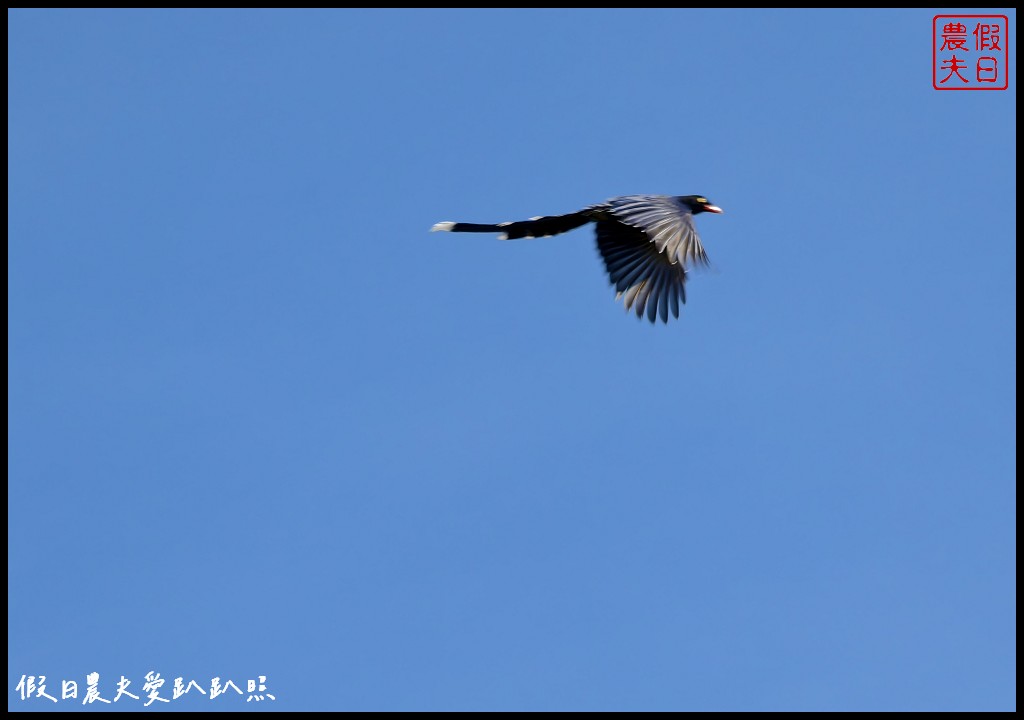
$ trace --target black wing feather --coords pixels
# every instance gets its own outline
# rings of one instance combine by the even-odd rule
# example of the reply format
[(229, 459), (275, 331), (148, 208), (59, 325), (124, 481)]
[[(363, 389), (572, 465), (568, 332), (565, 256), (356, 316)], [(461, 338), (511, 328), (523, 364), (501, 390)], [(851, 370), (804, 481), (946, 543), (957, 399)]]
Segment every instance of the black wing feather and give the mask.
[(634, 311), (641, 319), (646, 312), (648, 318), (653, 324), (660, 315), (663, 322), (667, 322), (670, 309), (674, 317), (679, 317), (679, 301), (685, 302), (685, 285), (687, 273), (681, 262), (671, 262), (667, 256), (658, 249), (643, 230), (609, 218), (597, 222), (597, 243), (611, 281), (619, 295), (623, 297), (626, 309)]

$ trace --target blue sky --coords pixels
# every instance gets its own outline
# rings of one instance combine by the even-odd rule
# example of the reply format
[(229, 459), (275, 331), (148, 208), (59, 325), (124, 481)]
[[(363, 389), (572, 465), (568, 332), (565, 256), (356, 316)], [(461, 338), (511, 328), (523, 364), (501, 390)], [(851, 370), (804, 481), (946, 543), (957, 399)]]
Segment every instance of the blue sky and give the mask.
[[(8, 709), (82, 709), (87, 674), (109, 700), (123, 674), (137, 695), (150, 671), (167, 680), (235, 681), (244, 695), (190, 695), (146, 710), (1013, 710), (1016, 706), (1016, 164), (1015, 45), (1007, 92), (942, 92), (932, 89), (931, 17), (940, 11), (8, 11), (8, 623)], [(696, 218), (714, 269), (693, 274), (680, 320), (653, 327), (615, 303), (589, 227), (555, 238), (500, 243), (492, 236), (426, 232), (437, 221), (497, 222), (572, 211), (619, 194), (705, 194), (726, 212)], [(19, 699), (22, 675), (78, 682), (77, 700)], [(262, 675), (277, 700), (246, 703), (246, 680)]]

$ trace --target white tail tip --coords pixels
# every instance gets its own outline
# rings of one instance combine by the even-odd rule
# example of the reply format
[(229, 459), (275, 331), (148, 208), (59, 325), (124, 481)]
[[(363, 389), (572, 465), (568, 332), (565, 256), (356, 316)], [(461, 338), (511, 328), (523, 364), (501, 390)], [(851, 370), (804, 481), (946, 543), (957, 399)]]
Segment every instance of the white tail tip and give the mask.
[(454, 222), (447, 221), (445, 222), (441, 222), (436, 224), (431, 228), (431, 232), (440, 231), (449, 231), (453, 228), (456, 223)]

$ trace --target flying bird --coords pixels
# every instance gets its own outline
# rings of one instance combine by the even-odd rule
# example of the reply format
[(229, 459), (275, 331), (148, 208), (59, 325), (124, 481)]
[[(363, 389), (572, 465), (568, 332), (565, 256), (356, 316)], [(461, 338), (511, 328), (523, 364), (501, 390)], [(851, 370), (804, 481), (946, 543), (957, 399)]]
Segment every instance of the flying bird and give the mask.
[(591, 222), (596, 224), (597, 245), (610, 279), (627, 310), (633, 309), (639, 319), (645, 315), (654, 324), (659, 316), (667, 324), (669, 312), (678, 319), (680, 303), (686, 303), (685, 286), (689, 268), (710, 264), (694, 224), (694, 216), (703, 212), (722, 213), (722, 209), (712, 204), (703, 196), (630, 195), (614, 198), (566, 215), (536, 217), (523, 221), (488, 224), (441, 222), (434, 225), (430, 231), (469, 232), (499, 232), (501, 239), (540, 238), (567, 232)]

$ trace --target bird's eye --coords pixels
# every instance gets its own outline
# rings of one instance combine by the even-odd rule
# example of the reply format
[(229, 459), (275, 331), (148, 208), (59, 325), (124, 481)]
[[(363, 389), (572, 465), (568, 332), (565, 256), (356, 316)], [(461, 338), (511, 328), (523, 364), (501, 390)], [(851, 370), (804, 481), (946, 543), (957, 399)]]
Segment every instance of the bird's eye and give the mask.
[(705, 204), (709, 202), (708, 201), (707, 199), (703, 197), (699, 197), (698, 199), (697, 197), (697, 202)]

